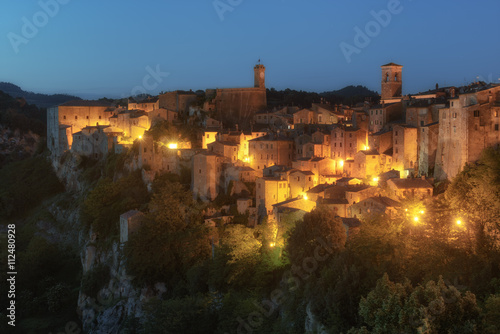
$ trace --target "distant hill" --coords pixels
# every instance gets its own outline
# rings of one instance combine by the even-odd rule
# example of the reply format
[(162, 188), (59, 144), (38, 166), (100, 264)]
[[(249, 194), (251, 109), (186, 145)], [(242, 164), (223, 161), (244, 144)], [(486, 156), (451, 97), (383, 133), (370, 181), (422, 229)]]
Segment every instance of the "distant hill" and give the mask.
[(357, 86), (350, 85), (343, 88), (339, 90), (324, 92), (319, 95), (321, 95), (325, 97), (336, 96), (347, 98), (354, 97), (376, 97), (380, 95), (377, 92), (370, 90), (364, 86), (359, 85)]
[(11, 83), (0, 82), (0, 90), (9, 95), (15, 98), (21, 97), (25, 99), (28, 104), (33, 104), (40, 108), (45, 108), (61, 104), (68, 101), (75, 100), (81, 100), (81, 98), (74, 96), (63, 94), (54, 94), (50, 95), (31, 92), (24, 91), (18, 86)]
[(289, 89), (278, 91), (273, 88), (267, 90), (268, 107), (277, 107), (287, 105), (291, 105), (309, 108), (312, 103), (324, 101), (333, 104), (355, 105), (356, 103), (363, 102), (368, 98), (373, 102), (377, 102), (379, 95), (377, 92), (372, 91), (365, 87), (360, 85), (356, 86), (351, 85), (338, 90), (319, 93), (314, 92), (298, 91)]

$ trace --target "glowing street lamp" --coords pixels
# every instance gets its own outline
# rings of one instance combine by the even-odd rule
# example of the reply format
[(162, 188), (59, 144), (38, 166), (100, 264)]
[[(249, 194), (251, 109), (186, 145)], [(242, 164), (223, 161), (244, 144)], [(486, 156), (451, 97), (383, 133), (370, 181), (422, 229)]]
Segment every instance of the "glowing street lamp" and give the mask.
[(374, 177), (373, 180), (373, 182), (377, 183), (379, 181), (379, 177)]
[(419, 217), (416, 216), (412, 219), (416, 222), (420, 221), (419, 220)]
[(340, 167), (343, 167), (344, 166), (344, 162), (345, 161), (341, 160), (339, 162)]
[(271, 247), (275, 247), (275, 243), (273, 242), (272, 242), (268, 245)]
[(459, 219), (457, 219), (456, 224), (460, 226), (461, 224), (462, 226), (462, 221)]
[(167, 147), (170, 149), (176, 149), (178, 148), (178, 144), (176, 143), (169, 143)]
[(139, 139), (141, 140), (142, 139), (142, 135), (139, 135), (138, 138)]

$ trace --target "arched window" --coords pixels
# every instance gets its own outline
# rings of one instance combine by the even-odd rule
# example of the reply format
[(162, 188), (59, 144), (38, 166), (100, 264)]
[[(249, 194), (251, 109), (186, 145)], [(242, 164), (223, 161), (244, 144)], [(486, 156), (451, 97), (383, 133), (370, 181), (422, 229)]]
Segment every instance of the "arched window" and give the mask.
[(395, 82), (399, 81), (398, 80), (398, 73), (396, 73), (394, 79)]
[(384, 81), (389, 82), (389, 73), (386, 73), (386, 80)]

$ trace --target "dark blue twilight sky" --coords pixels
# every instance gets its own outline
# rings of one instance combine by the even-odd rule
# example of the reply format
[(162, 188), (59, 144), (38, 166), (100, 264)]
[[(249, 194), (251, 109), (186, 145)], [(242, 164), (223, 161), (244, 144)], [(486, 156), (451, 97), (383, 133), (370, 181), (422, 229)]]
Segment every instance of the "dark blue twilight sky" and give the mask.
[[(35, 1), (3, 0), (0, 4), (0, 80), (14, 83), (26, 90), (47, 93), (63, 92), (88, 98), (129, 96), (133, 90), (139, 91), (141, 87), (151, 94), (174, 89), (202, 89), (220, 87), (244, 87), (253, 85), (253, 67), (260, 57), (267, 68), (267, 87), (299, 89), (318, 92), (342, 88), (350, 84), (361, 84), (380, 92), (380, 65), (392, 61), (403, 65), (404, 93), (414, 93), (441, 85), (461, 85), (477, 79), (498, 82), (500, 75), (500, 0), (469, 1), (391, 0), (206, 0), (47, 0)], [(160, 75), (158, 81), (148, 76), (147, 67), (170, 73), (167, 77)], [(392, 11), (390, 22), (386, 14), (379, 17), (383, 24), (377, 23), (371, 12), (387, 11), (389, 6)], [(355, 28), (368, 33), (369, 40), (356, 38)], [(348, 58), (344, 56), (341, 45), (352, 52)]]

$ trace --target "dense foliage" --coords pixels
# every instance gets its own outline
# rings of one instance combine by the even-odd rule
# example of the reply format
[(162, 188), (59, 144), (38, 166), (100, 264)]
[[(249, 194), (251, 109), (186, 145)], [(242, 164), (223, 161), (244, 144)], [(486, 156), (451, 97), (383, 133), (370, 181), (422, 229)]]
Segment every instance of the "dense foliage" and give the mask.
[[(178, 193), (180, 185), (169, 185), (155, 201), (157, 207), (149, 217), (163, 226), (156, 230), (145, 228), (132, 244), (138, 257), (128, 265), (142, 267), (144, 271), (134, 272), (140, 277), (150, 275), (144, 267), (154, 268), (155, 277), (169, 282), (169, 292), (160, 299), (149, 302), (146, 321), (133, 321), (135, 332), (233, 333), (238, 332), (267, 333), (295, 333), (314, 332), (359, 334), (365, 333), (497, 333), (500, 328), (498, 308), (500, 304), (500, 252), (498, 219), (500, 198), (500, 153), (496, 150), (486, 150), (478, 163), (467, 167), (450, 185), (445, 194), (425, 203), (414, 199), (405, 201), (394, 216), (380, 216), (363, 223), (357, 234), (352, 232), (346, 242), (345, 229), (340, 220), (321, 207), (297, 222), (265, 223), (254, 228), (234, 223), (203, 230), (191, 242), (199, 252), (196, 261), (186, 261), (177, 248), (187, 242), (181, 238), (199, 224), (198, 212), (187, 222), (185, 212), (191, 212), (198, 204)], [(145, 250), (145, 245), (154, 243), (153, 234), (170, 229), (171, 237), (161, 236), (161, 251)], [(212, 254), (204, 247), (215, 244)], [(156, 258), (146, 264), (138, 259)], [(419, 215), (418, 224), (413, 215)]]
[(9, 218), (23, 214), (40, 204), (44, 200), (64, 190), (62, 183), (58, 180), (49, 163), (43, 155), (39, 155), (20, 161), (11, 163), (5, 166), (0, 169), (0, 206), (0, 221)]
[(96, 186), (90, 191), (83, 204), (82, 209), (82, 220), (87, 228), (92, 227), (93, 232), (103, 239), (117, 236), (119, 232), (119, 219), (120, 215), (130, 210), (141, 208), (143, 204), (148, 202), (149, 195), (145, 186), (142, 180), (140, 171), (136, 171), (114, 182), (110, 177), (106, 177), (99, 180)]
[(327, 102), (333, 105), (337, 104), (352, 105), (366, 101), (367, 98), (371, 98), (374, 103), (378, 98), (378, 93), (370, 90), (363, 86), (348, 86), (339, 90), (320, 93), (293, 90), (288, 88), (284, 90), (279, 91), (273, 88), (267, 89), (267, 93), (268, 106), (275, 107), (291, 105), (309, 109), (313, 103)]

